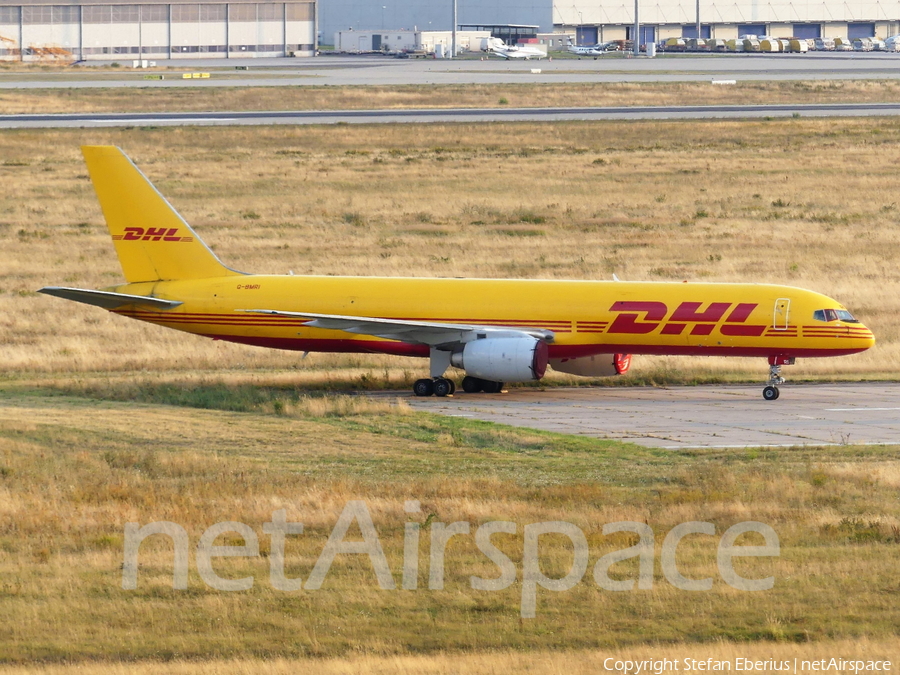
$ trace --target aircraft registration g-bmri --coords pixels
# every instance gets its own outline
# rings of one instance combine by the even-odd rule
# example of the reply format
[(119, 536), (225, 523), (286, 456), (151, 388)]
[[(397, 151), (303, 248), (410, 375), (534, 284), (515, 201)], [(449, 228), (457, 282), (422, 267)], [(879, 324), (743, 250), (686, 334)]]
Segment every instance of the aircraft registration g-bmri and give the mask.
[(764, 399), (778, 399), (781, 367), (804, 357), (830, 357), (863, 352), (874, 345), (874, 335), (835, 300), (814, 292), (786, 286), (764, 284), (352, 277), (245, 274), (226, 268), (124, 153), (114, 146), (86, 146), (82, 150), (127, 283), (103, 290), (45, 286), (40, 292), (105, 308), (117, 314), (212, 338), (258, 346), (301, 351), (377, 353), (430, 358), (430, 377), (416, 380), (413, 393), (422, 396), (453, 394), (456, 384), (444, 375), (451, 366), (466, 372), (461, 387), (467, 392), (499, 393), (504, 383), (541, 380), (547, 368), (592, 377), (625, 373), (633, 354), (761, 357), (770, 365)]

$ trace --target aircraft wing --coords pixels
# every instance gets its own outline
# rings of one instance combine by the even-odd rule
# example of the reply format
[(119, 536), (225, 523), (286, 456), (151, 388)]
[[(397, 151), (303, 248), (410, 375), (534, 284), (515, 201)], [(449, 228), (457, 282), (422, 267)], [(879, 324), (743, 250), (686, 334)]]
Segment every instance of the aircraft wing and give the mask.
[(312, 327), (342, 331), (431, 346), (452, 343), (466, 342), (475, 338), (475, 334), (483, 334), (490, 337), (528, 336), (549, 342), (553, 342), (554, 336), (553, 331), (540, 329), (490, 326), (474, 324), (463, 324), (417, 321), (410, 320), (295, 312), (261, 309), (243, 310), (252, 313), (309, 319), (303, 324)]
[(160, 310), (165, 310), (180, 306), (183, 302), (162, 299), (151, 297), (95, 290), (48, 286), (38, 290), (38, 292), (74, 301), (101, 307), (110, 310), (129, 305), (135, 305), (149, 307)]

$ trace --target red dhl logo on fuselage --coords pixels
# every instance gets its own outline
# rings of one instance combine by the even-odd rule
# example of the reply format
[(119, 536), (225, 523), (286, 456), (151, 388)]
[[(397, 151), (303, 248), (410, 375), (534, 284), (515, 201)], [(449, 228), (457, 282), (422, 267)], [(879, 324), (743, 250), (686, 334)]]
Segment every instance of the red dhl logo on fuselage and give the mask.
[(189, 236), (180, 236), (178, 233), (178, 228), (154, 228), (126, 227), (123, 235), (112, 235), (113, 240), (136, 241), (155, 241), (178, 242), (189, 242), (193, 241), (193, 237)]
[(721, 335), (743, 337), (759, 337), (768, 327), (764, 325), (749, 325), (745, 323), (759, 304), (747, 303), (713, 302), (701, 311), (702, 302), (682, 302), (669, 317), (669, 309), (666, 304), (656, 301), (620, 301), (613, 304), (609, 311), (620, 313), (608, 328), (607, 333), (630, 334), (650, 334), (662, 325), (661, 335), (682, 335), (691, 323), (690, 335), (710, 335), (718, 322), (723, 321), (720, 329)]

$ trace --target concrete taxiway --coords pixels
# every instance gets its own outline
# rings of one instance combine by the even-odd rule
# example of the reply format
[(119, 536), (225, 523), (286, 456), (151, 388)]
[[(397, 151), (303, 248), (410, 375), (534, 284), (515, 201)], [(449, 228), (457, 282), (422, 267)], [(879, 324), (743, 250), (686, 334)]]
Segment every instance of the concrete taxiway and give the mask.
[(668, 449), (774, 447), (823, 445), (900, 444), (900, 383), (867, 383), (863, 384), (808, 384), (783, 386), (778, 401), (763, 401), (760, 387), (749, 385), (678, 387), (515, 389), (501, 395), (461, 394), (446, 398), (410, 398), (410, 405), (417, 410), (556, 432), (627, 441), (645, 446)]

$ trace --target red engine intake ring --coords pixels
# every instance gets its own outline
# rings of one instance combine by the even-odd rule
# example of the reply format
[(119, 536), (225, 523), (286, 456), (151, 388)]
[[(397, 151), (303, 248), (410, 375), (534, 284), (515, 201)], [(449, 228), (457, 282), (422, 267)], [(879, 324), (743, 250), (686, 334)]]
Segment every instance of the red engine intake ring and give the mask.
[(614, 364), (617, 374), (621, 375), (627, 372), (630, 367), (632, 359), (632, 355), (628, 354), (614, 354)]

